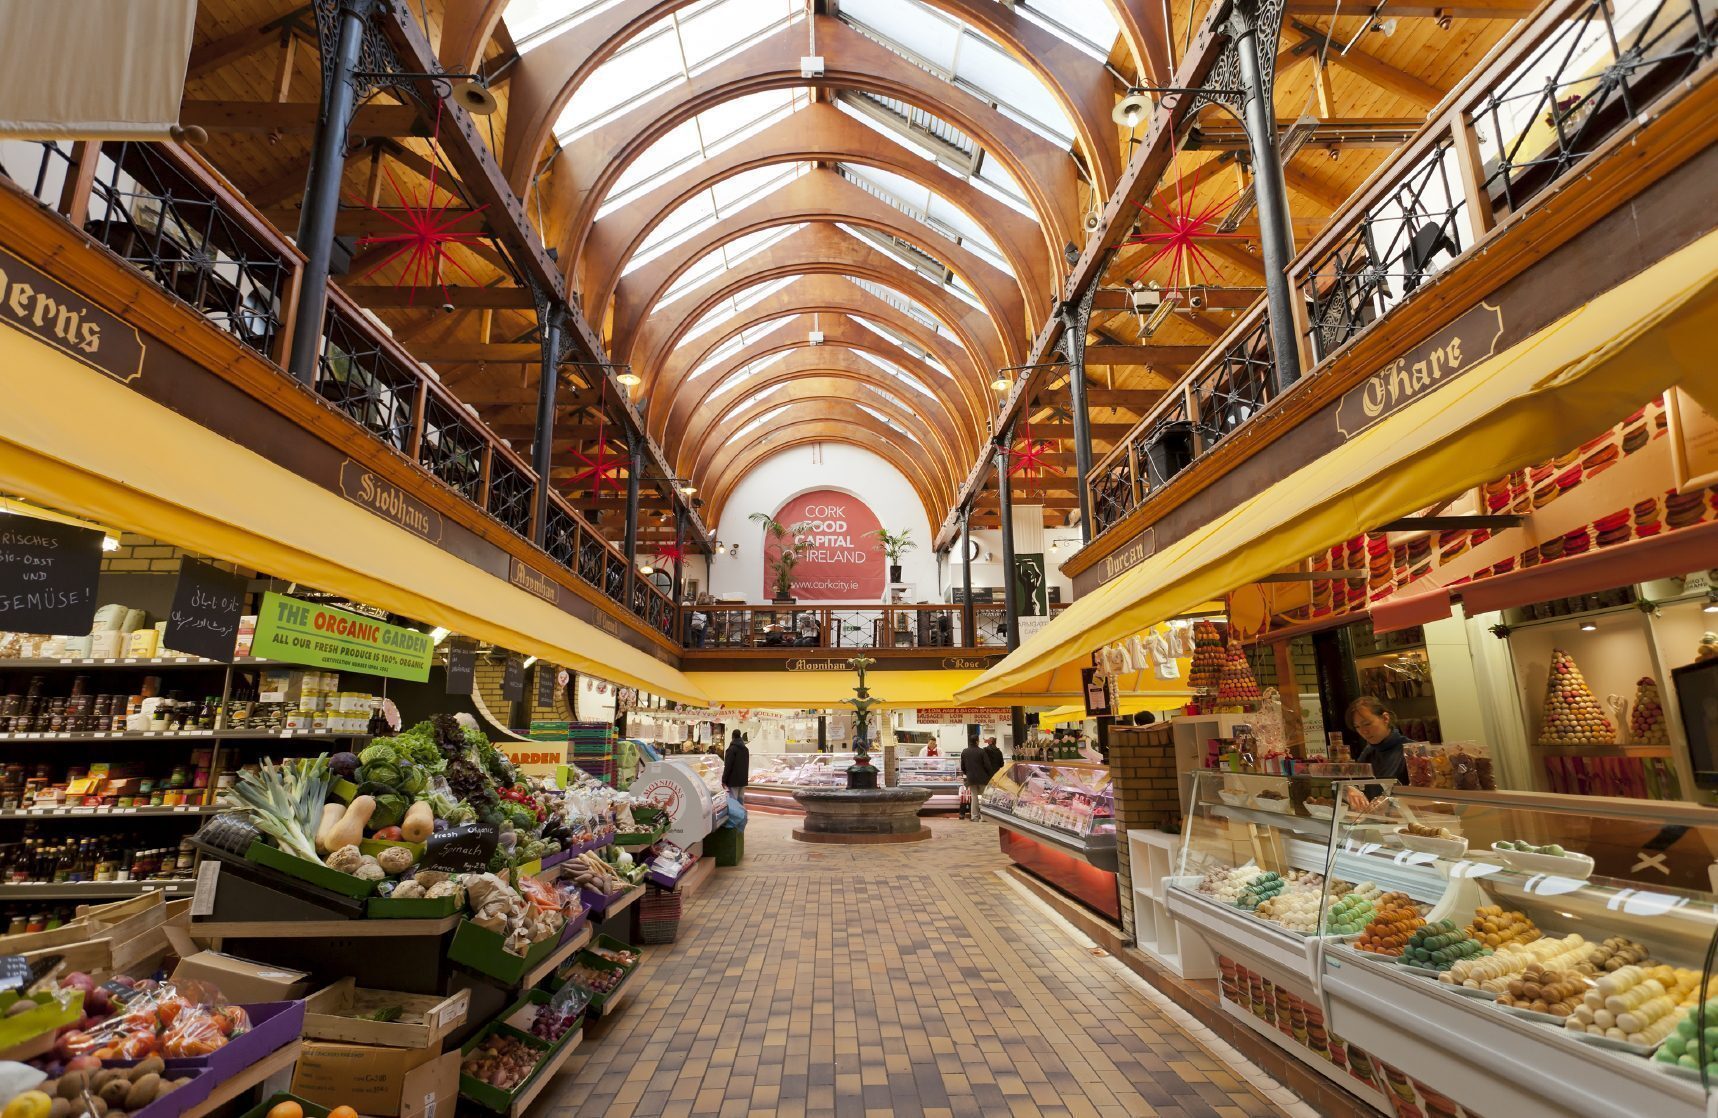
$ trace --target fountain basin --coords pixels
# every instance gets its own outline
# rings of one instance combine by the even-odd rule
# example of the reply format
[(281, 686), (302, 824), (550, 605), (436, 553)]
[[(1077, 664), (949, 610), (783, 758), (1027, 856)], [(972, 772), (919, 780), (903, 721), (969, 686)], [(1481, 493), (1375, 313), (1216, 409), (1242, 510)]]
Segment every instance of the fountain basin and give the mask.
[(920, 822), (918, 812), (930, 795), (929, 789), (899, 787), (875, 789), (809, 789), (793, 792), (794, 798), (805, 811), (805, 826), (794, 830), (793, 838), (805, 842), (845, 844), (873, 844), (924, 841), (933, 833)]

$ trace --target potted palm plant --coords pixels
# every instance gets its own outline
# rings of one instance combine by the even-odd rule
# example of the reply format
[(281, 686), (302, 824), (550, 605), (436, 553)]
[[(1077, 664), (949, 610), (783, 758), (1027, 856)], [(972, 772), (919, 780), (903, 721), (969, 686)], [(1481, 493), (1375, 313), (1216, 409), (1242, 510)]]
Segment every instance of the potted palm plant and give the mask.
[(890, 583), (900, 583), (902, 579), (902, 571), (901, 560), (906, 553), (916, 548), (917, 542), (911, 539), (910, 528), (904, 529), (898, 533), (892, 533), (885, 529), (880, 528), (872, 533), (881, 543), (883, 551), (890, 562)]
[[(763, 526), (765, 537), (764, 557), (774, 580), (774, 603), (779, 604), (794, 604), (792, 577), (799, 558), (797, 551), (802, 525), (790, 527), (782, 524), (772, 515), (760, 512), (750, 514), (749, 519)], [(775, 550), (771, 553), (772, 544)]]

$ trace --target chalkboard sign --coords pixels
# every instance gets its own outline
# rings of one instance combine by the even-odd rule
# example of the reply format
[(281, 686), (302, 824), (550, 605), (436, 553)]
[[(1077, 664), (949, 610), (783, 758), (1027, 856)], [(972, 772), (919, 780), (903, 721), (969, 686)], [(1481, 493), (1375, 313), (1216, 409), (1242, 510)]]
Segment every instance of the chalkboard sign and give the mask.
[(540, 660), (535, 666), (536, 698), (536, 706), (546, 708), (555, 706), (556, 680), (558, 668)]
[(184, 559), (181, 568), (163, 639), (164, 646), (175, 651), (223, 661), (232, 659), (248, 589), (248, 579), (200, 561)]
[(509, 655), (505, 662), (502, 686), (502, 696), (504, 700), (512, 702), (521, 700), (524, 696), (524, 667), (522, 659), (515, 655)]
[(0, 526), (0, 630), (39, 634), (89, 634), (94, 621), (103, 536), (102, 532), (49, 521), (8, 516)]
[(475, 646), (465, 642), (454, 642), (448, 647), (446, 673), (446, 694), (471, 696), (474, 685)]
[(432, 834), (427, 840), (420, 869), (458, 873), (487, 871), (498, 844), (499, 834), (495, 825), (483, 823), (469, 823)]

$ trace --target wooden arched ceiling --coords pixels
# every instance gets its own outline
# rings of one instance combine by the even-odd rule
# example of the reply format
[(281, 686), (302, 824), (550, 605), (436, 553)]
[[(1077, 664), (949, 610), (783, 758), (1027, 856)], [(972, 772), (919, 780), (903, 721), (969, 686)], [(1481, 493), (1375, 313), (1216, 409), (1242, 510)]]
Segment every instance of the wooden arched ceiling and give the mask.
[(713, 487), (706, 497), (705, 516), (710, 524), (719, 524), (726, 501), (749, 470), (777, 453), (799, 446), (833, 442), (844, 443), (872, 452), (896, 468), (914, 488), (927, 515), (947, 505), (947, 496), (939, 495), (926, 478), (920, 456), (902, 446), (911, 444), (871, 417), (854, 407), (849, 415), (823, 416), (809, 410), (789, 414), (790, 422), (771, 426), (756, 437), (728, 445), (712, 463), (709, 472)]

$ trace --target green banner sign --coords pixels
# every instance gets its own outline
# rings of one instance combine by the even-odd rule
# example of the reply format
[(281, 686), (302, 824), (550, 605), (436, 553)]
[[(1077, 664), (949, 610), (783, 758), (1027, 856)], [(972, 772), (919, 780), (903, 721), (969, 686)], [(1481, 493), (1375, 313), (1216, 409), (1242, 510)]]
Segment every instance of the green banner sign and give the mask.
[(270, 592), (264, 594), (252, 646), (252, 656), (321, 668), (345, 670), (421, 682), (428, 678), (434, 647), (430, 634), (377, 621), (351, 612)]

